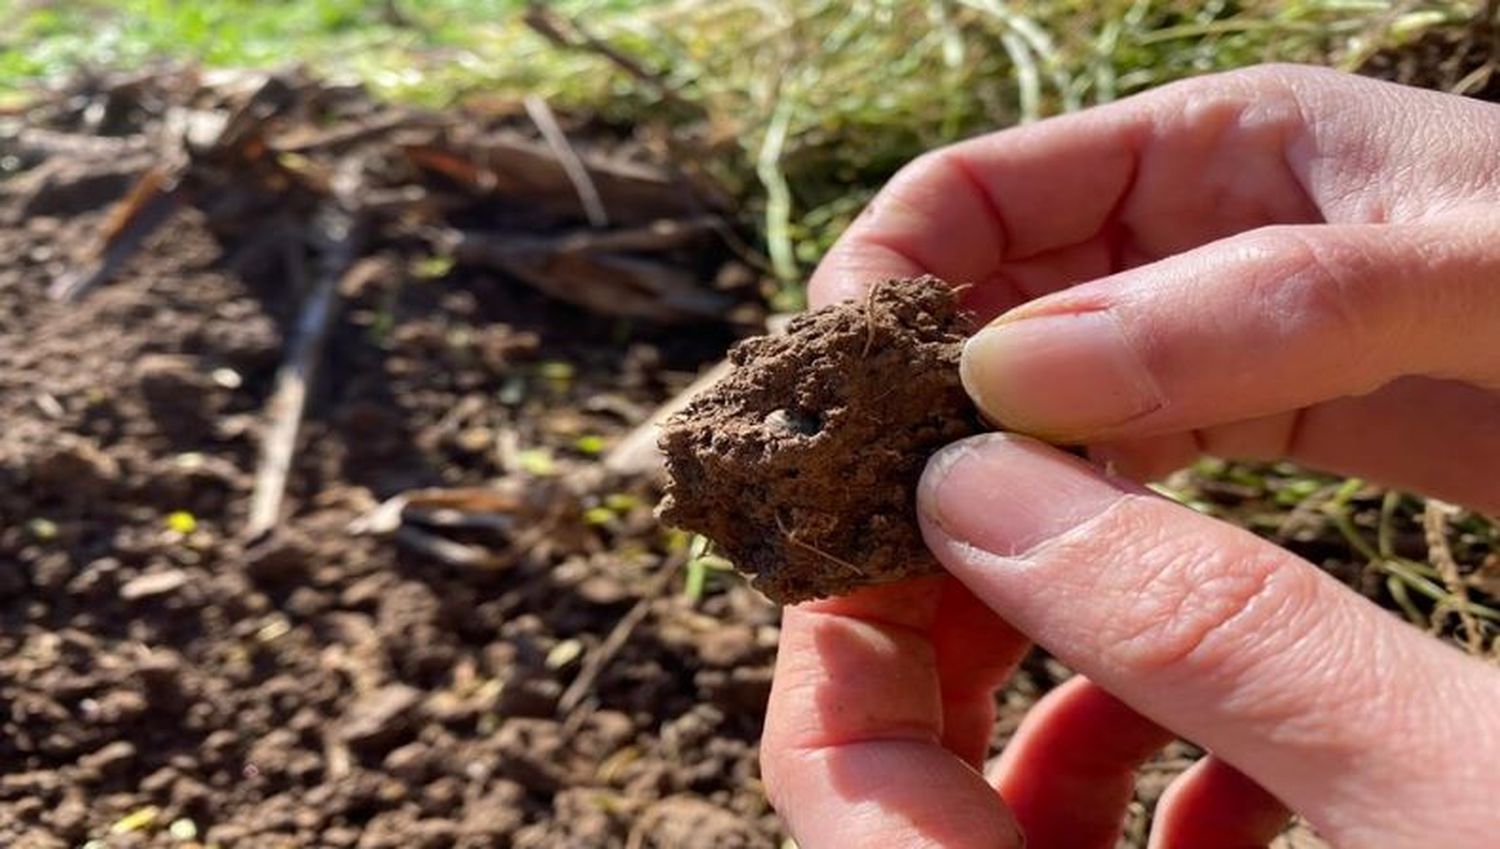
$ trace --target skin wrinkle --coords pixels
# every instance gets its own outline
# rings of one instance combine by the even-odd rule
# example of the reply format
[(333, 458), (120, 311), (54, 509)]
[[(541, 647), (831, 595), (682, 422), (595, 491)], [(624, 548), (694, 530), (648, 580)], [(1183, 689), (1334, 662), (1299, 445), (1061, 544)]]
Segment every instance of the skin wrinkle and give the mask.
[[(1295, 69), (1287, 73), (1287, 84), (1309, 130), (1304, 140), (1288, 149), (1288, 161), (1309, 196), (1324, 198), (1323, 209), (1327, 220), (1346, 223), (1378, 223), (1429, 220), (1448, 211), (1445, 207), (1477, 195), (1500, 199), (1500, 191), (1486, 162), (1493, 162), (1500, 148), (1487, 157), (1472, 150), (1473, 141), (1500, 138), (1500, 123), (1491, 109), (1415, 92), (1392, 92), (1378, 83), (1354, 81), (1338, 75), (1327, 78)], [(1383, 96), (1395, 98), (1414, 108), (1383, 108), (1378, 120), (1370, 120), (1368, 99), (1347, 97), (1350, 85), (1381, 87)], [(1457, 168), (1444, 169), (1435, 183), (1430, 163), (1439, 161), (1457, 163)], [(1440, 109), (1444, 120), (1434, 121), (1432, 115)], [(1442, 135), (1434, 135), (1433, 126), (1444, 127)], [(1462, 150), (1454, 150), (1459, 139), (1465, 144)], [(1382, 179), (1370, 180), (1372, 174), (1382, 174)], [(1387, 197), (1393, 186), (1401, 190)]]
[(888, 252), (894, 256), (916, 268), (925, 267), (925, 264), (921, 262), (903, 246), (888, 234), (876, 231), (867, 235), (866, 240), (866, 245), (872, 248), (877, 248)]
[(1225, 645), (1253, 643), (1246, 632), (1265, 618), (1259, 609), (1266, 594), (1276, 592), (1267, 566), (1240, 566), (1233, 573), (1204, 577), (1198, 552), (1182, 551), (1163, 565), (1152, 584), (1138, 587), (1142, 604), (1116, 621), (1119, 631), (1109, 643), (1110, 661), (1121, 669), (1188, 675), (1199, 678), (1220, 674), (1218, 666), (1229, 653)]
[(1110, 269), (1117, 272), (1156, 259), (1143, 249), (1135, 232), (1123, 214), (1124, 208), (1136, 190), (1141, 169), (1141, 155), (1137, 144), (1129, 161), (1129, 171), (1120, 195), (1108, 213), (1102, 228), (1107, 234), (1110, 257)]
[(1282, 273), (1249, 275), (1254, 291), (1253, 312), (1284, 317), (1284, 323), (1278, 330), (1278, 337), (1291, 340), (1327, 338), (1340, 341), (1346, 357), (1340, 365), (1345, 374), (1369, 374), (1365, 384), (1347, 387), (1351, 394), (1363, 394), (1379, 388), (1392, 378), (1387, 370), (1373, 365), (1376, 359), (1403, 349), (1402, 340), (1388, 338), (1389, 322), (1382, 320), (1387, 310), (1372, 315), (1371, 305), (1389, 304), (1391, 287), (1372, 271), (1374, 265), (1358, 246), (1336, 237), (1313, 241), (1301, 227), (1280, 226), (1254, 232), (1246, 240), (1263, 252), (1259, 262)]
[[(1099, 540), (1135, 539), (1153, 531), (1157, 540), (1144, 548), (1111, 555), (1155, 566), (1148, 576), (1123, 589), (1098, 580), (1075, 583), (1066, 590), (1077, 597), (1131, 598), (1118, 604), (1125, 612), (1115, 618), (1121, 633), (1111, 633), (1102, 640), (1111, 647), (1111, 665), (1132, 675), (1159, 674), (1179, 683), (1212, 680), (1225, 695), (1223, 704), (1233, 712), (1265, 719), (1271, 725), (1298, 721), (1297, 710), (1275, 708), (1276, 698), (1284, 693), (1318, 692), (1345, 699), (1328, 685), (1343, 682), (1366, 694), (1380, 689), (1376, 682), (1331, 674), (1304, 689), (1278, 675), (1276, 688), (1269, 692), (1246, 691), (1246, 683), (1267, 680), (1257, 669), (1268, 661), (1283, 669), (1287, 653), (1328, 646), (1308, 637), (1329, 629), (1323, 619), (1341, 612), (1337, 603), (1330, 608), (1317, 576), (1283, 569), (1278, 561), (1241, 558), (1235, 550), (1228, 553), (1196, 549), (1162, 530), (1167, 526), (1148, 514), (1127, 518), (1104, 515), (1083, 531), (1069, 547), (1047, 553), (1061, 563), (1093, 561)], [(1289, 745), (1308, 745), (1327, 735), (1329, 728), (1321, 726), (1277, 742)], [(1180, 633), (1161, 632), (1163, 622), (1177, 628), (1188, 613), (1198, 619)], [(1315, 657), (1310, 677), (1333, 671), (1317, 669)], [(1336, 653), (1323, 655), (1350, 664)], [(1358, 702), (1365, 697), (1357, 694), (1345, 700)], [(1177, 509), (1164, 504), (1149, 507)]]
[[(1275, 213), (1264, 206), (1268, 193), (1260, 187), (1263, 181), (1246, 178), (1246, 168), (1262, 171), (1270, 164), (1290, 186), (1296, 186), (1294, 175), (1281, 164), (1279, 155), (1267, 156), (1265, 151), (1279, 148), (1258, 138), (1263, 135), (1281, 136), (1288, 132), (1277, 125), (1245, 120), (1247, 113), (1269, 114), (1252, 93), (1229, 93), (1215, 86), (1189, 82), (1186, 103), (1170, 110), (1157, 110), (1153, 115), (1153, 142), (1141, 157), (1144, 183), (1156, 189), (1133, 197), (1124, 217), (1138, 233), (1156, 230), (1173, 234), (1164, 243), (1160, 232), (1147, 247), (1147, 251), (1163, 257), (1237, 231), (1278, 220), (1307, 220), (1315, 207), (1304, 196)], [(1163, 219), (1177, 221), (1236, 219), (1234, 226), (1217, 225), (1213, 231), (1205, 233), (1179, 226), (1168, 231), (1162, 230)], [(1170, 175), (1191, 167), (1199, 184), (1192, 195), (1176, 196), (1175, 181), (1167, 176), (1149, 177), (1158, 171)], [(1252, 184), (1260, 197), (1245, 198), (1242, 187)], [(1191, 140), (1185, 148), (1177, 139)]]
[(994, 237), (999, 257), (995, 265), (1002, 265), (1009, 260), (1015, 258), (1009, 255), (1009, 248), (1013, 243), (1005, 224), (1006, 218), (1002, 211), (998, 200), (978, 176), (972, 164), (969, 163), (959, 148), (949, 148), (941, 158), (934, 161), (934, 168), (939, 163), (945, 163), (958, 177), (985, 209), (994, 227)]
[[(1344, 86), (1323, 84), (1348, 81), (1316, 79), (1310, 75), (1304, 79), (1291, 78), (1291, 86), (1303, 112), (1308, 142), (1320, 154), (1306, 162), (1299, 177), (1311, 196), (1324, 198), (1322, 208), (1328, 221), (1339, 223), (1380, 223), (1422, 220), (1431, 213), (1435, 202), (1447, 191), (1443, 182), (1432, 184), (1432, 169), (1423, 166), (1446, 157), (1444, 139), (1431, 136), (1429, 108), (1382, 108), (1377, 121), (1370, 118), (1368, 98), (1348, 98)], [(1412, 105), (1433, 100), (1415, 93), (1382, 91), (1383, 95)], [(1407, 114), (1428, 116), (1424, 123), (1415, 123)], [(1313, 169), (1315, 165), (1325, 165), (1329, 172), (1325, 177)], [(1441, 108), (1449, 114), (1453, 111), (1446, 102)], [(1412, 191), (1412, 187), (1426, 185), (1425, 191)], [(1365, 81), (1352, 81), (1365, 87)], [(1383, 179), (1370, 179), (1378, 173)]]
[[(1396, 692), (1405, 699), (1399, 705), (1388, 705), (1374, 716), (1396, 720), (1385, 732), (1389, 739), (1403, 741), (1405, 757), (1393, 760), (1389, 751), (1352, 751), (1349, 770), (1333, 777), (1327, 789), (1330, 800), (1314, 825), (1350, 846), (1385, 845), (1402, 838), (1406, 845), (1427, 845), (1434, 827), (1431, 821), (1411, 815), (1412, 811), (1442, 810), (1444, 837), (1454, 845), (1488, 845), (1493, 833), (1484, 824), (1493, 820), (1492, 759), (1484, 753), (1500, 751), (1500, 741), (1483, 739), (1489, 726), (1459, 719), (1490, 715), (1500, 692), (1479, 692), (1474, 677), (1460, 675), (1454, 661), (1466, 661), (1456, 651), (1436, 643), (1420, 647), (1427, 652), (1438, 650), (1440, 658), (1402, 657), (1395, 643), (1388, 641), (1374, 647), (1379, 654), (1369, 663), (1370, 669), (1400, 669), (1408, 684)], [(1433, 775), (1443, 775), (1448, 780), (1434, 785)]]
[[(1235, 136), (1251, 138), (1263, 133), (1276, 140), (1269, 148), (1280, 152), (1275, 165), (1295, 183), (1295, 177), (1286, 160), (1286, 151), (1293, 140), (1308, 133), (1294, 95), (1287, 94), (1279, 97), (1258, 98), (1245, 105), (1239, 113)], [(1242, 201), (1259, 209), (1259, 216), (1267, 225), (1287, 220), (1250, 181), (1237, 179), (1230, 182)], [(1324, 217), (1311, 196), (1304, 187), (1299, 205), (1304, 207), (1300, 215), (1292, 216), (1310, 222), (1321, 222)]]
[[(944, 171), (971, 195), (970, 199), (984, 211), (987, 216), (992, 216), (998, 211), (989, 195), (974, 185), (971, 180), (971, 174), (957, 163), (953, 148), (945, 148), (924, 155), (901, 169), (894, 181), (904, 181), (906, 185), (943, 185), (949, 181), (942, 179)], [(990, 246), (990, 258), (979, 263), (982, 267), (996, 267), (1004, 261), (1004, 246), (1008, 243), (1003, 241)], [(919, 218), (924, 214), (921, 209), (901, 210), (901, 212)], [(1006, 238), (1002, 225), (997, 225), (996, 234)], [(938, 263), (924, 263), (922, 267), (935, 268)], [(895, 198), (902, 198), (905, 193), (896, 191)]]
[[(1361, 220), (1360, 209), (1371, 194), (1368, 180), (1351, 178), (1350, 171), (1357, 175), (1375, 173), (1378, 168), (1378, 155), (1360, 133), (1339, 132), (1338, 126), (1347, 124), (1348, 111), (1365, 108), (1362, 103), (1348, 102), (1309, 91), (1291, 81), (1293, 77), (1281, 82), (1281, 86), (1298, 110), (1303, 131), (1282, 149), (1284, 161), (1310, 203), (1319, 208), (1324, 220)], [(1340, 139), (1346, 149), (1332, 151), (1328, 149), (1329, 139)], [(1387, 203), (1381, 198), (1377, 203), (1383, 217)], [(1316, 96), (1321, 101), (1315, 109), (1308, 101)], [(1377, 187), (1374, 192), (1377, 198), (1381, 189)], [(1324, 199), (1320, 205), (1316, 198)]]
[[(1104, 160), (1093, 164), (1097, 172), (1109, 173), (1117, 167), (1123, 169), (1123, 176), (1109, 181), (1106, 187), (1094, 186), (1089, 211), (1066, 210), (1071, 239), (1055, 233), (1036, 244), (1028, 244), (1014, 233), (1007, 219), (1001, 222), (1006, 238), (1001, 263), (1020, 263), (1038, 259), (1050, 253), (1085, 243), (1119, 221), (1119, 211), (1132, 195), (1140, 168), (1142, 154), (1150, 137), (1150, 127), (1145, 124), (1111, 122), (1110, 130), (1116, 138), (1116, 145), (1107, 152), (1095, 153)], [(1007, 168), (1003, 162), (982, 163), (979, 151), (988, 149), (986, 140), (982, 138), (955, 145), (952, 149), (964, 158), (965, 164), (976, 177), (985, 167), (1002, 172)], [(979, 182), (995, 213), (1002, 213), (1005, 205), (1001, 190), (979, 178)], [(1079, 125), (1082, 132), (1088, 132), (1087, 125), (1096, 121), (1096, 116), (1081, 113), (1059, 119)], [(1096, 197), (1109, 197), (1110, 203), (1094, 212)], [(1037, 187), (1023, 184), (1012, 190), (1034, 192)], [(1111, 162), (1109, 157), (1119, 157), (1119, 164)], [(1033, 234), (1032, 241), (1039, 242)]]
[[(1369, 650), (1384, 651), (1389, 644), (1354, 646), (1344, 642), (1321, 639), (1316, 634), (1353, 629), (1358, 623), (1324, 593), (1282, 593), (1280, 605), (1262, 613), (1262, 625), (1254, 635), (1246, 634), (1246, 644), (1255, 646), (1253, 652), (1227, 651), (1222, 677), (1227, 683), (1220, 704), (1226, 712), (1255, 719), (1267, 725), (1266, 744), (1305, 750), (1315, 750), (1342, 757), (1356, 757), (1364, 752), (1364, 741), (1346, 742), (1348, 727), (1360, 725), (1358, 708), (1375, 708), (1374, 701), (1386, 685), (1375, 673), (1382, 665), (1372, 662), (1360, 665)], [(1272, 676), (1261, 670), (1269, 662), (1285, 672)], [(1309, 701), (1290, 694), (1306, 694), (1321, 711), (1308, 711)], [(1332, 716), (1354, 720), (1329, 727)]]
[[(1103, 512), (1056, 539), (1022, 555), (1039, 570), (1058, 569), (1060, 574), (1040, 578), (1061, 594), (1084, 601), (1090, 598), (1109, 599), (1119, 610), (1102, 641), (1110, 650), (1109, 666), (1135, 674), (1166, 674), (1176, 678), (1199, 679), (1217, 672), (1223, 661), (1245, 645), (1255, 645), (1259, 624), (1268, 621), (1292, 599), (1310, 590), (1284, 584), (1289, 578), (1271, 561), (1227, 562), (1220, 551), (1203, 552), (1166, 531), (1172, 523), (1161, 521), (1161, 513), (1181, 509), (1146, 496), (1130, 496), (1117, 501)], [(1100, 540), (1125, 541), (1128, 546), (1111, 548), (1109, 558), (1151, 565), (1150, 571), (1132, 573), (1129, 585), (1114, 580), (1115, 570), (1064, 570), (1060, 564), (1098, 561)]]

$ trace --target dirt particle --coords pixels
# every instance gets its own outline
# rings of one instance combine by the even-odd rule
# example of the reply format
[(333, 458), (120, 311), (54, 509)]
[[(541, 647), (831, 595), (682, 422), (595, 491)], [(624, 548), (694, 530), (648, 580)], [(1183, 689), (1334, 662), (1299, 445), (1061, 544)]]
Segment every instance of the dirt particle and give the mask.
[(79, 766), (84, 773), (97, 778), (105, 778), (123, 771), (134, 761), (137, 755), (137, 749), (132, 743), (125, 741), (117, 741), (108, 744), (79, 760)]
[(411, 785), (418, 785), (426, 778), (432, 756), (430, 747), (420, 742), (413, 742), (392, 750), (385, 758), (382, 765), (384, 770), (393, 776)]
[(43, 493), (82, 503), (104, 497), (120, 476), (119, 464), (89, 439), (69, 434), (59, 434), (53, 444), (34, 460), (31, 468), (32, 482)]
[(716, 847), (723, 849), (770, 849), (771, 843), (762, 836), (747, 828), (740, 818), (703, 799), (692, 796), (675, 796), (661, 800), (644, 813), (636, 828), (644, 838), (639, 845), (650, 847), (679, 847), (685, 849)]
[(185, 571), (177, 569), (147, 574), (133, 579), (121, 586), (119, 592), (121, 599), (128, 601), (133, 601), (166, 595), (176, 591), (188, 583), (189, 577)]
[(281, 531), (246, 550), (242, 562), (245, 573), (255, 580), (270, 583), (288, 583), (305, 576), (309, 569), (314, 553), (312, 544), (297, 532)]
[(505, 844), (505, 836), (513, 834), (523, 822), (523, 808), (524, 788), (513, 782), (501, 780), (496, 782), (485, 795), (471, 802), (466, 806), (465, 815), (459, 825), (459, 846), (474, 849)]
[(957, 368), (962, 344), (972, 327), (953, 287), (932, 277), (878, 283), (866, 299), (824, 308), (793, 319), (785, 336), (748, 339), (729, 352), (733, 370), (665, 426), (661, 440), (671, 481), (661, 512), (665, 522), (707, 535), (769, 598), (784, 603), (845, 593), (856, 588), (929, 573), (937, 568), (922, 542), (914, 511), (914, 489), (927, 457), (939, 447), (983, 428), (961, 385)]
[(504, 716), (541, 718), (553, 715), (563, 688), (556, 680), (536, 674), (522, 673), (506, 682), (501, 692), (497, 709)]
[(218, 406), (218, 388), (193, 358), (179, 355), (155, 354), (142, 357), (136, 365), (138, 386), (152, 417), (163, 431), (184, 438), (195, 438), (211, 429)]
[(411, 687), (400, 684), (391, 684), (365, 695), (351, 705), (340, 733), (341, 738), (353, 748), (369, 750), (388, 744), (406, 729), (412, 711), (420, 701), (421, 692)]
[(730, 624), (704, 634), (695, 642), (699, 657), (706, 665), (727, 668), (748, 664), (758, 651), (754, 632), (748, 625)]
[(569, 774), (558, 761), (563, 749), (559, 725), (548, 720), (525, 718), (507, 719), (496, 735), (495, 744), (501, 755), (497, 767), (507, 777), (537, 793), (546, 794), (555, 793), (569, 785)]

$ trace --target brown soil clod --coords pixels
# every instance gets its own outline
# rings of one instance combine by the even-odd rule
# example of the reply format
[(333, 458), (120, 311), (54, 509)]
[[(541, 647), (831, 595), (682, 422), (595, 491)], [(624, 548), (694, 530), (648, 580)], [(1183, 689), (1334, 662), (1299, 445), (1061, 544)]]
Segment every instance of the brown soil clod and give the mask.
[(671, 482), (660, 512), (665, 522), (704, 534), (768, 596), (782, 604), (840, 594), (862, 587), (931, 573), (938, 569), (922, 541), (914, 510), (915, 487), (928, 456), (941, 446), (984, 429), (961, 385), (957, 365), (972, 320), (959, 306), (957, 289), (933, 277), (878, 282), (865, 299), (820, 309), (794, 319), (785, 336), (748, 339), (730, 351), (731, 372), (663, 426), (661, 442)]

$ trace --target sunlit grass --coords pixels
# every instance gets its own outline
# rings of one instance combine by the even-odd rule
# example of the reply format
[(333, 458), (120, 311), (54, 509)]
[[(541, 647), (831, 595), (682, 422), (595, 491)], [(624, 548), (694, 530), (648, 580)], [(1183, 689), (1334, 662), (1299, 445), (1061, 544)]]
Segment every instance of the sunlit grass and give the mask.
[(143, 0), (48, 2), (33, 0), (18, 7), (17, 22), (0, 41), (0, 90), (73, 72), (80, 67), (133, 67), (165, 56), (212, 65), (279, 66), (301, 61), (326, 73), (357, 77), (387, 96), (435, 105), (476, 97), (499, 99), (537, 92), (562, 105), (584, 106), (630, 123), (692, 124), (692, 150), (741, 201), (747, 220), (757, 223), (779, 276), (785, 279), (784, 306), (796, 306), (799, 280), (880, 182), (919, 152), (966, 135), (1116, 98), (1180, 77), (1272, 60), (1351, 64), (1374, 48), (1470, 15), (1472, 3), (1380, 0), (1316, 0), (1185, 3), (1154, 0), (928, 0), (670, 0), (573, 0), (545, 4), (660, 74), (691, 110), (661, 108), (659, 95), (593, 52), (560, 50), (525, 26), (523, 0), (301, 0), (294, 2)]

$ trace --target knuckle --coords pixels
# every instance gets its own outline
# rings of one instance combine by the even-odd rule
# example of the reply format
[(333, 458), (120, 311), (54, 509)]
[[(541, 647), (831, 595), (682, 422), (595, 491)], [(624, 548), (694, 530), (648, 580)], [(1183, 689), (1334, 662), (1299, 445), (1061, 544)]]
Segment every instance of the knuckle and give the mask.
[(1312, 76), (1317, 75), (1314, 69), (1288, 64), (1268, 64), (1192, 77), (1171, 83), (1156, 90), (1159, 96), (1169, 101), (1194, 103), (1203, 101), (1224, 100), (1240, 101), (1247, 97), (1264, 98), (1293, 98), (1298, 88)]
[(1287, 62), (1270, 62), (1241, 70), (1237, 72), (1245, 78), (1252, 80), (1263, 80), (1272, 84), (1293, 87), (1324, 84), (1334, 79), (1347, 79), (1348, 75), (1327, 68)]
[(948, 160), (951, 155), (945, 147), (925, 152), (903, 165), (889, 182), (881, 194), (898, 197), (915, 189), (929, 185), (939, 178), (947, 168), (951, 167)]
[(1111, 625), (1103, 643), (1114, 667), (1137, 673), (1165, 673), (1195, 677), (1226, 674), (1234, 668), (1233, 660), (1260, 638), (1262, 630), (1296, 602), (1299, 592), (1292, 585), (1298, 570), (1282, 569), (1280, 558), (1263, 554), (1227, 551), (1157, 534), (1155, 542), (1135, 554), (1139, 562), (1148, 565), (1145, 581), (1127, 591), (1132, 597), (1123, 614)]
[[(895, 234), (904, 234), (913, 229), (914, 222), (921, 222), (927, 217), (932, 204), (944, 202), (952, 165), (947, 149), (942, 148), (924, 153), (902, 166), (880, 190), (862, 212), (860, 221), (866, 239), (877, 233), (885, 234), (881, 238), (888, 238)], [(901, 252), (905, 252), (912, 246), (900, 245)]]
[(1215, 75), (1245, 90), (1296, 99), (1307, 93), (1330, 86), (1340, 81), (1346, 83), (1352, 76), (1331, 69), (1284, 62), (1272, 62), (1245, 68), (1228, 71)]
[(1246, 278), (1250, 302), (1264, 315), (1283, 322), (1282, 338), (1335, 339), (1347, 345), (1351, 356), (1380, 347), (1374, 344), (1385, 334), (1380, 317), (1387, 312), (1374, 261), (1352, 240), (1309, 234), (1305, 229), (1293, 226), (1272, 226), (1253, 231), (1240, 239), (1251, 271)]

